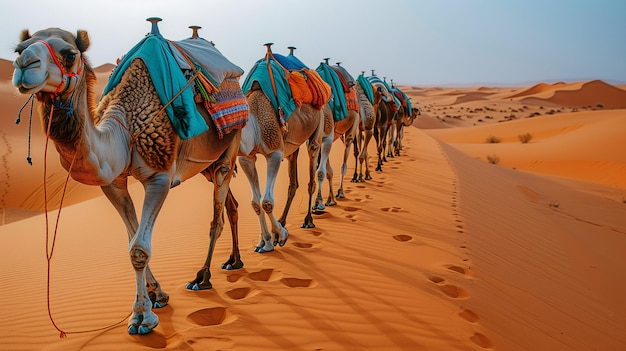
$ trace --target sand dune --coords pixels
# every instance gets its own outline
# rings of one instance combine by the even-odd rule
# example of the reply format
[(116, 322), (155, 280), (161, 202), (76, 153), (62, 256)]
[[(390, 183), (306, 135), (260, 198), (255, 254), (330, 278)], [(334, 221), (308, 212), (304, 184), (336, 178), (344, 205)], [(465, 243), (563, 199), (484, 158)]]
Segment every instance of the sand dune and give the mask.
[[(525, 106), (523, 99), (502, 99), (517, 89), (491, 88), (478, 98), (449, 105), (457, 96), (477, 96), (478, 89), (407, 88), (407, 93), (422, 110), (413, 127), (406, 128), (404, 146), (400, 157), (390, 158), (370, 182), (345, 184), (347, 197), (314, 218), (316, 229), (299, 228), (306, 212), (306, 172), (300, 172), (300, 185), (286, 225), (291, 234), (286, 246), (266, 255), (252, 252), (259, 234), (246, 178), (239, 174), (231, 184), (240, 205), (240, 240), (245, 268), (231, 272), (218, 269), (230, 252), (229, 226), (218, 242), (213, 264), (213, 290), (200, 292), (187, 291), (184, 287), (203, 263), (207, 248), (212, 186), (198, 176), (171, 190), (155, 227), (151, 267), (170, 298), (170, 305), (158, 311), (161, 323), (150, 336), (129, 336), (125, 324), (134, 296), (134, 275), (128, 259), (126, 233), (120, 218), (99, 190), (71, 182), (60, 217), (57, 240), (51, 265), (50, 306), (55, 322), (69, 335), (62, 340), (48, 318), (46, 293), (47, 277), (45, 218), (43, 211), (43, 148), (45, 140), (38, 121), (34, 120), (31, 144), (34, 166), (25, 163), (28, 137), (26, 117), (17, 127), (11, 117), (0, 120), (0, 195), (4, 225), (0, 226), (0, 314), (0, 350), (331, 350), (626, 350), (626, 282), (624, 250), (626, 246), (626, 160), (622, 125), (626, 125), (625, 111), (605, 108), (548, 113), (555, 103), (592, 100), (605, 95), (606, 85), (594, 81), (553, 91), (576, 94), (555, 99), (538, 97), (545, 105)], [(51, 208), (57, 208), (64, 176), (52, 148), (47, 162)], [(5, 81), (0, 83), (0, 105), (6, 116), (16, 116), (23, 102)], [(276, 189), (276, 201), (283, 206), (287, 190), (287, 173), (281, 170)], [(337, 173), (343, 150), (339, 141), (333, 147), (331, 161)], [(130, 186), (135, 203), (142, 203), (143, 186), (135, 183)], [(533, 139), (526, 145), (517, 140), (520, 133), (532, 133)], [(485, 161), (488, 153), (500, 156), (498, 166)], [(501, 138), (500, 144), (485, 143), (489, 135)], [(99, 73), (105, 81), (111, 67), (102, 67)], [(54, 223), (58, 212), (50, 209), (49, 222)], [(305, 157), (300, 157), (301, 168), (307, 167)]]

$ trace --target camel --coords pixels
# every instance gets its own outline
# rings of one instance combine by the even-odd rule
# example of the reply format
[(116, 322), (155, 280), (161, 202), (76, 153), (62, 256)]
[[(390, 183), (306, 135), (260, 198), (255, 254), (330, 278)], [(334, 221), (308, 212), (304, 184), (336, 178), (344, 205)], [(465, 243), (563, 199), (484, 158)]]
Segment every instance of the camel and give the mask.
[[(62, 165), (76, 181), (89, 185), (99, 186), (119, 213), (126, 227), (129, 240), (129, 255), (136, 279), (136, 294), (128, 324), (128, 334), (148, 334), (158, 325), (159, 319), (152, 309), (167, 305), (169, 298), (153, 275), (148, 265), (152, 255), (151, 240), (155, 221), (171, 187), (199, 173), (214, 184), (214, 205), (207, 259), (188, 288), (210, 288), (210, 265), (215, 243), (224, 226), (223, 212), (225, 207), (232, 228), (236, 231), (237, 205), (230, 193), (229, 185), (234, 169), (241, 136), (241, 129), (236, 129), (220, 138), (210, 115), (201, 103), (195, 106), (209, 128), (197, 136), (183, 139), (176, 133), (169, 118), (163, 112), (167, 105), (161, 103), (145, 62), (138, 58), (132, 59), (117, 85), (96, 104), (94, 89), (96, 77), (85, 55), (90, 43), (87, 31), (79, 29), (75, 35), (59, 28), (50, 28), (31, 34), (25, 29), (16, 50), (18, 56), (14, 63), (13, 83), (21, 94), (33, 94), (40, 103), (39, 112), (48, 137), (54, 142)], [(145, 193), (142, 214), (139, 222), (128, 189), (128, 176), (132, 176), (144, 185)], [(227, 265), (232, 268), (242, 267), (235, 239), (232, 253)], [(160, 35), (156, 24), (160, 19), (151, 17), (152, 31), (147, 37)]]
[(392, 124), (389, 132), (388, 145), (390, 146), (386, 156), (390, 157), (399, 156), (402, 149), (402, 141), (404, 133), (404, 127), (409, 127), (420, 113), (418, 108), (413, 107), (409, 98), (404, 92), (394, 85), (393, 80), (391, 82), (391, 89), (393, 94), (399, 103), (397, 113), (397, 117)]
[[(319, 211), (325, 210), (325, 206), (333, 206), (337, 204), (336, 198), (345, 198), (345, 194), (343, 186), (343, 180), (347, 171), (347, 164), (351, 149), (356, 137), (359, 127), (360, 117), (357, 111), (352, 108), (346, 107), (345, 111), (346, 115), (341, 118), (337, 118), (334, 114), (334, 109), (329, 106), (330, 102), (323, 107), (325, 119), (332, 119), (334, 122), (333, 135), (329, 138), (323, 138), (323, 150), (330, 149), (330, 145), (325, 145), (328, 143), (333, 144), (337, 139), (341, 139), (344, 145), (344, 152), (338, 191), (334, 196), (332, 180), (334, 173), (328, 158), (326, 156), (326, 177), (328, 181), (329, 189), (328, 197), (325, 203), (323, 202), (322, 191), (322, 184), (319, 185), (316, 199), (313, 209)], [(316, 69), (333, 89), (333, 95), (340, 94), (347, 99), (350, 92), (353, 92), (355, 81), (344, 68), (340, 66), (341, 62), (337, 62), (336, 65), (331, 67), (328, 63), (330, 58), (325, 58), (318, 68)], [(353, 102), (358, 105), (358, 100)], [(323, 74), (324, 70), (328, 73)], [(327, 154), (323, 152), (322, 155)]]
[[(311, 206), (315, 186), (316, 172), (320, 174), (316, 178), (324, 180), (325, 176), (317, 166), (317, 160), (321, 151), (322, 135), (331, 135), (332, 123), (326, 122), (320, 109), (307, 102), (294, 109), (286, 122), (282, 119), (283, 109), (276, 110), (262, 88), (262, 84), (250, 75), (255, 71), (256, 64), (244, 82), (244, 91), (248, 90), (246, 96), (250, 109), (248, 124), (243, 128), (238, 160), (240, 165), (250, 184), (252, 197), (251, 204), (257, 216), (261, 231), (259, 242), (254, 248), (255, 252), (264, 253), (273, 251), (276, 245), (283, 247), (288, 239), (288, 231), (285, 227), (288, 213), (294, 196), (298, 188), (297, 159), (301, 145), (306, 144), (309, 160), (309, 182), (308, 186), (309, 202), (307, 214), (301, 227), (306, 228), (314, 228)], [(274, 190), (277, 175), (284, 157), (288, 162), (289, 184), (287, 200), (281, 217), (277, 220), (274, 214), (275, 203)], [(262, 196), (256, 164), (257, 155), (263, 155), (267, 161), (267, 174), (265, 190)], [(265, 64), (262, 69), (267, 70), (270, 65), (270, 61), (275, 59), (271, 49), (272, 43), (266, 43), (267, 50), (265, 58), (258, 61), (256, 65)], [(275, 77), (274, 84), (279, 84), (281, 77)], [(265, 216), (269, 219), (272, 228), (268, 228)], [(290, 47), (290, 55), (293, 55), (294, 47)]]
[[(373, 132), (376, 121), (376, 116), (373, 104), (374, 100), (373, 91), (370, 84), (364, 76), (365, 71), (362, 71), (354, 87), (356, 91), (359, 105), (359, 113), (360, 117), (359, 124), (359, 129), (355, 138), (356, 144), (354, 151), (355, 161), (355, 170), (351, 182), (361, 183), (372, 179), (369, 169), (369, 160), (368, 145), (373, 136)], [(369, 98), (366, 92), (366, 88), (373, 92)]]
[(372, 75), (367, 78), (372, 85), (374, 92), (374, 104), (373, 102), (376, 118), (376, 123), (374, 129), (374, 136), (377, 146), (378, 161), (375, 170), (381, 172), (383, 171), (382, 167), (383, 163), (387, 161), (385, 153), (387, 145), (387, 136), (389, 128), (397, 117), (397, 113), (394, 100), (385, 81), (377, 77), (372, 69)]

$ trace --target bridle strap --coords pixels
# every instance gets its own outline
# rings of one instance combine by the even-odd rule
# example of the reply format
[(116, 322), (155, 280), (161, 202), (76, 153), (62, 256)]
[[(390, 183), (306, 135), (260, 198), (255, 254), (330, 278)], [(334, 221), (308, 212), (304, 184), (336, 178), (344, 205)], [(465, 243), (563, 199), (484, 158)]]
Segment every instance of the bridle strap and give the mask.
[(62, 81), (56, 89), (53, 95), (55, 96), (61, 91), (61, 87), (67, 82), (66, 89), (68, 88), (72, 77), (79, 77), (82, 73), (84, 66), (84, 60), (81, 54), (81, 63), (79, 68), (77, 72), (67, 72), (58, 60), (57, 56), (51, 46), (45, 41), (41, 40), (37, 40), (36, 43), (41, 43), (45, 45), (54, 61), (56, 65), (62, 73)]

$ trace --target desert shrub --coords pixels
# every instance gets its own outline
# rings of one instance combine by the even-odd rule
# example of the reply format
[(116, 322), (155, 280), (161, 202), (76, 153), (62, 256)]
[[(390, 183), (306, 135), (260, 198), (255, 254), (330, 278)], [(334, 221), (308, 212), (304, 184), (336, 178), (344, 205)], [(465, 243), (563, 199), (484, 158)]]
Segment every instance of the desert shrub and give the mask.
[(491, 154), (486, 156), (487, 160), (490, 164), (498, 164), (500, 160), (498, 156), (494, 154)]
[(519, 140), (523, 143), (528, 143), (532, 138), (532, 134), (528, 133), (526, 133), (518, 135)]
[(501, 138), (495, 137), (497, 136), (490, 135), (490, 136), (486, 138), (486, 142), (489, 143), (499, 143), (501, 142)]

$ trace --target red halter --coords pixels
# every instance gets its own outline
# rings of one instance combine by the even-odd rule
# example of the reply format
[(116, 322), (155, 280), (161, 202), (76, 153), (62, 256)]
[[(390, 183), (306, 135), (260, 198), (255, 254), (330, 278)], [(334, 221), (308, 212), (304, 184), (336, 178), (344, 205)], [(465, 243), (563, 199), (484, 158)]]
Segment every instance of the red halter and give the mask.
[(53, 94), (56, 95), (61, 91), (61, 87), (66, 83), (69, 85), (67, 78), (75, 77), (79, 77), (82, 72), (84, 65), (84, 60), (81, 54), (81, 63), (79, 68), (77, 72), (72, 72), (68, 73), (61, 64), (58, 59), (54, 51), (50, 45), (45, 41), (41, 40), (37, 40), (36, 43), (40, 43), (44, 44), (47, 48), (49, 52), (55, 63), (61, 72), (62, 74), (62, 78), (61, 82)]

